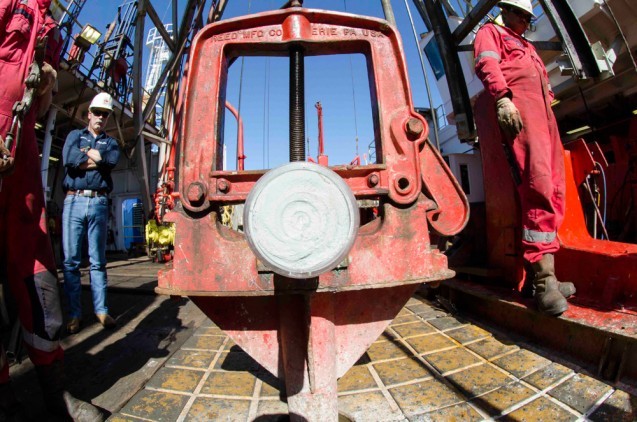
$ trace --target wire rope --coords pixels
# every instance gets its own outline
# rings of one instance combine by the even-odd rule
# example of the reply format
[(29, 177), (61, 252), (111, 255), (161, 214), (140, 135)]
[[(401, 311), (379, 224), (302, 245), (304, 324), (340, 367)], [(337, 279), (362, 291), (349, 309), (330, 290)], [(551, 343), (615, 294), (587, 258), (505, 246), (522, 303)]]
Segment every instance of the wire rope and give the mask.
[[(270, 57), (266, 57), (264, 65), (265, 68), (264, 73), (264, 93), (263, 130), (262, 153), (262, 168), (264, 169), (269, 168), (270, 164), (269, 160), (270, 138), (270, 65)], [(274, 8), (272, 0), (270, 2), (270, 9)]]
[(269, 57), (266, 57), (264, 61), (264, 87), (263, 110), (263, 115), (262, 138), (262, 168), (265, 169), (266, 167), (266, 152), (268, 147), (267, 144), (267, 130), (269, 118)]
[(597, 166), (599, 170), (602, 178), (603, 188), (604, 201), (603, 202), (603, 211), (602, 215), (603, 219), (603, 224), (606, 225), (607, 211), (607, 183), (605, 174), (604, 170), (602, 166), (599, 162), (595, 162), (596, 168)]
[[(244, 66), (245, 56), (241, 56), (241, 63), (239, 79), (239, 85), (238, 100), (237, 111), (239, 118), (237, 118), (237, 126), (239, 123), (239, 119), (241, 116), (242, 94), (243, 77), (244, 71)], [(235, 154), (235, 169), (239, 169), (239, 159), (238, 154)], [(251, 8), (251, 0), (248, 0), (248, 9), (247, 14), (250, 14)], [(238, 126), (236, 130), (239, 130)]]
[(171, 3), (169, 2), (167, 2), (166, 8), (162, 16), (161, 21), (163, 22), (170, 7), (171, 7)]
[(350, 55), (349, 59), (352, 88), (352, 95), (354, 114), (355, 138), (355, 154), (357, 158), (359, 155), (359, 137), (357, 121), (357, 117), (356, 96), (355, 89), (354, 74), (352, 61), (352, 57)]
[(271, 68), (271, 62), (270, 58), (267, 59), (268, 73), (268, 86), (267, 99), (268, 103), (267, 112), (267, 135), (266, 164), (268, 169), (270, 166), (270, 109), (270, 104), (271, 106), (270, 97), (271, 92), (270, 88)]
[(438, 128), (436, 108), (434, 106), (429, 83), (429, 79), (427, 74), (425, 65), (421, 49), (419, 44), (417, 35), (414, 23), (410, 9), (407, 0), (404, 0), (405, 7), (407, 11), (417, 49), (424, 78), (427, 94), (431, 112), (433, 126), (434, 128), (434, 135), (436, 147), (440, 152), (440, 145), (439, 141)]
[[(359, 137), (357, 121), (357, 113), (356, 100), (355, 85), (352, 58), (350, 54), (349, 59), (350, 71), (352, 86), (352, 95), (354, 114), (355, 138), (355, 156), (360, 158), (359, 155)], [(344, 8), (347, 13), (347, 2), (348, 1), (344, 0)]]
[[(601, 227), (603, 232), (601, 236), (602, 240), (604, 238), (609, 239), (608, 233), (604, 223), (604, 220), (602, 216), (596, 201), (595, 200), (592, 190), (589, 183), (588, 178), (586, 178), (584, 186), (593, 204), (595, 215), (599, 220), (601, 224)], [(597, 238), (596, 234), (597, 224), (596, 222), (594, 228), (594, 235), (593, 237)]]

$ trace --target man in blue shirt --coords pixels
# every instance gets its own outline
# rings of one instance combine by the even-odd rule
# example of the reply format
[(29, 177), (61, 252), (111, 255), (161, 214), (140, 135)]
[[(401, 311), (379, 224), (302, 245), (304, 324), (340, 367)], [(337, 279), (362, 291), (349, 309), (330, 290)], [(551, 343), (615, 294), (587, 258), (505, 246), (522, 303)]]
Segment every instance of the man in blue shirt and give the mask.
[(106, 328), (113, 328), (117, 323), (108, 313), (106, 301), (107, 276), (106, 269), (106, 253), (107, 227), (109, 215), (109, 203), (108, 196), (113, 188), (111, 172), (118, 162), (120, 153), (116, 140), (107, 135), (104, 130), (109, 117), (113, 110), (113, 100), (108, 93), (100, 93), (95, 96), (89, 107), (87, 128), (73, 131), (68, 135), (63, 150), (63, 161), (65, 169), (63, 188), (66, 193), (63, 212), (63, 246), (65, 258), (64, 263), (64, 286), (69, 305), (69, 320), (66, 330), (72, 335), (80, 330), (82, 312), (81, 307), (81, 280), (80, 267), (83, 237), (88, 234), (88, 248), (90, 263), (90, 274), (94, 311), (101, 324)]

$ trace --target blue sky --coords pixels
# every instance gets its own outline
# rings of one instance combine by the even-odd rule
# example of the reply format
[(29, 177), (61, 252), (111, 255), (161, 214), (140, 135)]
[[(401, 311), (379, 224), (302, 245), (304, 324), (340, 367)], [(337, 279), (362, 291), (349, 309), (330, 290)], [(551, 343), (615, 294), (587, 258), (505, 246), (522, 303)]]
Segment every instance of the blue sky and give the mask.
[[(309, 140), (309, 149), (305, 152), (316, 159), (317, 152), (317, 114), (314, 105), (318, 100), (322, 103), (324, 119), (325, 154), (329, 156), (330, 165), (349, 163), (356, 155), (358, 138), (358, 154), (363, 159), (369, 145), (373, 140), (373, 132), (369, 91), (364, 59), (362, 55), (308, 57), (305, 62), (306, 82), (306, 136)], [(243, 72), (241, 72), (241, 60), (237, 60), (228, 73), (227, 100), (240, 109), (245, 129), (246, 169), (272, 168), (288, 161), (288, 61), (284, 58), (246, 57), (243, 62)], [(429, 107), (422, 70), (404, 0), (393, 0), (393, 5), (396, 21), (403, 40), (415, 107)], [(325, 9), (384, 18), (381, 1), (306, 0), (303, 7)], [(107, 24), (114, 18), (119, 3), (88, 0), (79, 18), (80, 22), (92, 24), (104, 33)], [(223, 19), (280, 8), (284, 0), (230, 0)], [(225, 136), (228, 169), (236, 169), (236, 123), (229, 111), (226, 115)], [(167, 20), (171, 20), (170, 0), (153, 0), (153, 4), (159, 15)], [(416, 10), (409, 1), (418, 34), (425, 29)], [(440, 105), (440, 99), (434, 88), (433, 97), (435, 106)], [(152, 28), (152, 22), (147, 17), (145, 32)], [(430, 85), (435, 87), (434, 78), (430, 73)], [(185, 4), (185, 0), (179, 0), (180, 5)], [(242, 94), (239, 100), (239, 86)]]

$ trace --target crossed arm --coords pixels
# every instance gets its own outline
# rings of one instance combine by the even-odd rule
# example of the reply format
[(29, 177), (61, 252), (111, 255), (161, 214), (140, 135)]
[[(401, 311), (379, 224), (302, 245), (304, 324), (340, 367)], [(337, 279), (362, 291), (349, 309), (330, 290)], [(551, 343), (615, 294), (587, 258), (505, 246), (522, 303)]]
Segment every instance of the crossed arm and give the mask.
[(88, 156), (88, 160), (79, 165), (79, 168), (83, 170), (88, 170), (97, 168), (98, 164), (102, 159), (101, 155), (99, 151), (95, 149), (89, 149), (84, 153)]

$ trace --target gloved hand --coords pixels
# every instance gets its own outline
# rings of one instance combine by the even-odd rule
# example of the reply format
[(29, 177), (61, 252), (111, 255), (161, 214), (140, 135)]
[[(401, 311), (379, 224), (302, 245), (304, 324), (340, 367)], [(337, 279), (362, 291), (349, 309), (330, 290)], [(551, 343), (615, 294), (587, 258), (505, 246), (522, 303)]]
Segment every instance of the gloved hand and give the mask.
[(519, 111), (511, 99), (507, 97), (503, 97), (496, 101), (498, 123), (504, 132), (506, 137), (511, 140), (519, 134), (523, 127), (521, 116)]
[(40, 73), (40, 81), (36, 91), (36, 96), (39, 98), (37, 115), (40, 119), (47, 113), (50, 107), (54, 93), (57, 89), (57, 72), (53, 69), (51, 65), (45, 62), (42, 67)]
[(40, 79), (39, 84), (36, 91), (36, 96), (41, 96), (49, 93), (53, 88), (55, 84), (57, 77), (57, 73), (53, 67), (49, 64), (45, 62), (42, 66), (40, 72)]
[(25, 80), (25, 84), (27, 88), (37, 88), (38, 85), (40, 81), (40, 70), (38, 64), (34, 62), (30, 64), (29, 72)]
[(5, 176), (7, 176), (11, 174), (13, 170), (14, 166), (14, 159), (11, 155), (10, 151), (6, 147), (3, 139), (0, 135), (0, 179)]

